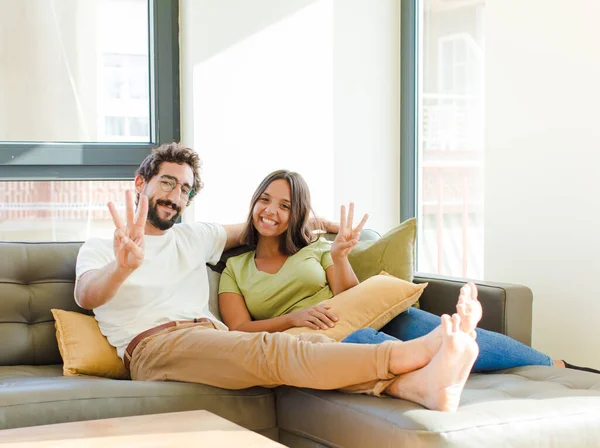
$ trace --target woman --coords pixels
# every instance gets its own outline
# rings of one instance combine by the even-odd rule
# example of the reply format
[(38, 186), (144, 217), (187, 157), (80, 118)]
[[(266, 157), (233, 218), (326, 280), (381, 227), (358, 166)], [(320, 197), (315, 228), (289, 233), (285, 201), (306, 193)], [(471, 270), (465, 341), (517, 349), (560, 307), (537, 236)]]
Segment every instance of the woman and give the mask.
[[(219, 290), (219, 307), (224, 322), (232, 330), (255, 332), (281, 332), (293, 327), (305, 327), (323, 329), (334, 326), (337, 318), (326, 306), (319, 303), (358, 284), (358, 280), (348, 260), (348, 254), (357, 242), (368, 215), (364, 216), (358, 226), (353, 228), (353, 203), (349, 207), (347, 220), (345, 206), (341, 208), (340, 231), (331, 245), (322, 239), (316, 239), (308, 225), (311, 208), (309, 188), (298, 173), (281, 170), (272, 173), (263, 180), (253, 195), (242, 243), (257, 247), (252, 251), (229, 259), (222, 275)], [(457, 304), (457, 310), (462, 319), (462, 330), (468, 332), (475, 331), (480, 353), (473, 367), (473, 371), (489, 371), (527, 365), (557, 366), (566, 367), (562, 361), (554, 361), (548, 356), (502, 334), (474, 328), (481, 317), (481, 306), (476, 298), (477, 292), (474, 284), (466, 288), (467, 302)], [(394, 318), (380, 333), (370, 329), (357, 330), (342, 342), (377, 343), (390, 339), (411, 340), (428, 335), (440, 325), (440, 317), (415, 308)]]

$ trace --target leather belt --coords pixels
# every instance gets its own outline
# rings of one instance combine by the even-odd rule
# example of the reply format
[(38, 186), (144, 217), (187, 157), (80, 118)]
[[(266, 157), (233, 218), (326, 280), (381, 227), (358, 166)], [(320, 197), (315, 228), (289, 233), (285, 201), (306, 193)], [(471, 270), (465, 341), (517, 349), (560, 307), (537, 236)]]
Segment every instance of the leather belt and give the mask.
[(141, 333), (134, 337), (128, 345), (125, 350), (124, 357), (124, 364), (126, 369), (129, 370), (130, 366), (130, 361), (132, 357), (134, 351), (138, 344), (144, 339), (151, 336), (164, 330), (178, 325), (194, 323), (212, 323), (211, 319), (205, 318), (196, 318), (193, 320), (189, 320), (171, 321), (166, 323), (149, 329)]

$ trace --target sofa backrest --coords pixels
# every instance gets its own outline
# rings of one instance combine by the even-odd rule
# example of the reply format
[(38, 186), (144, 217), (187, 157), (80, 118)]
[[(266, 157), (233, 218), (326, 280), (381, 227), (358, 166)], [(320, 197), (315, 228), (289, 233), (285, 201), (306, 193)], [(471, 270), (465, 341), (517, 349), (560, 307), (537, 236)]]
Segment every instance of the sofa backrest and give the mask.
[(78, 242), (58, 243), (24, 243), (0, 242), (0, 342), (0, 365), (45, 365), (62, 363), (55, 336), (54, 320), (50, 310), (56, 308), (67, 310), (85, 312), (75, 304), (73, 293), (75, 277), (75, 264), (78, 251), (82, 243)]
[[(75, 272), (76, 258), (82, 242), (57, 243), (53, 242), (27, 243), (21, 242), (0, 242), (0, 342), (0, 365), (44, 365), (63, 364), (57, 344), (52, 308), (80, 312), (93, 315), (93, 312), (82, 309), (74, 301)], [(220, 271), (207, 268), (210, 285), (210, 309), (219, 318), (217, 295)], [(227, 258), (236, 252), (224, 253), (222, 266)]]
[[(83, 242), (43, 242), (35, 243), (13, 242), (0, 242), (0, 366), (13, 365), (45, 365), (62, 364), (55, 333), (54, 320), (50, 310), (54, 308), (63, 310), (80, 312), (92, 315), (91, 311), (82, 310), (74, 301), (75, 268), (77, 255)], [(237, 248), (224, 253), (219, 264), (212, 268), (207, 268), (210, 286), (209, 306), (214, 315), (220, 318), (218, 307), (217, 294), (220, 274), (227, 258), (241, 253), (249, 248)], [(363, 230), (360, 240), (372, 240), (380, 237), (375, 231)], [(332, 239), (333, 235), (327, 235), (327, 239)]]

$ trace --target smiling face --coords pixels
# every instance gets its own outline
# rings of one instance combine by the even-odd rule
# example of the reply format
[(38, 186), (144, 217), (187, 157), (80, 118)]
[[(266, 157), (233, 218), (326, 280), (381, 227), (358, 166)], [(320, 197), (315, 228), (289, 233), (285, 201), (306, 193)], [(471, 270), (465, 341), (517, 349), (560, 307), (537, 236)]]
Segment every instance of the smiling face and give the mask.
[(281, 254), (292, 255), (315, 240), (309, 218), (311, 211), (309, 189), (304, 179), (299, 173), (286, 170), (277, 170), (266, 176), (261, 182), (252, 196), (250, 207), (246, 224), (240, 235), (240, 242), (245, 245), (252, 246), (258, 246), (261, 241), (265, 242), (264, 238), (277, 238)]
[[(162, 234), (174, 225), (187, 205), (188, 201), (183, 193), (188, 192), (194, 182), (193, 172), (190, 166), (186, 164), (180, 164), (169, 162), (163, 162), (157, 174), (147, 181), (140, 175), (136, 176), (135, 183), (137, 192), (148, 196), (149, 206), (146, 229), (146, 233), (152, 235)], [(171, 187), (175, 184), (175, 188)]]
[(266, 237), (279, 237), (285, 233), (288, 228), (289, 224), (291, 208), (291, 194), (290, 185), (288, 181), (284, 179), (277, 179), (270, 183), (265, 190), (259, 197), (254, 205), (252, 214), (253, 218), (253, 224), (259, 235)]

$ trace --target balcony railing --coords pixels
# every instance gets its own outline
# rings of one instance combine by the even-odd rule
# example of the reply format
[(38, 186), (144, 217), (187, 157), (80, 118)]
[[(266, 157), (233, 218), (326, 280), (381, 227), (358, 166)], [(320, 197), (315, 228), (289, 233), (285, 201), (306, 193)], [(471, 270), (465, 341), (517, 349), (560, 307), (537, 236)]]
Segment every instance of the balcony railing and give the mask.
[(476, 96), (425, 94), (423, 98), (423, 112), (419, 174), (420, 178), (418, 219), (419, 231), (418, 270), (442, 274), (482, 278), (483, 274), (483, 185), (484, 165), (483, 104), (482, 99)]

